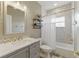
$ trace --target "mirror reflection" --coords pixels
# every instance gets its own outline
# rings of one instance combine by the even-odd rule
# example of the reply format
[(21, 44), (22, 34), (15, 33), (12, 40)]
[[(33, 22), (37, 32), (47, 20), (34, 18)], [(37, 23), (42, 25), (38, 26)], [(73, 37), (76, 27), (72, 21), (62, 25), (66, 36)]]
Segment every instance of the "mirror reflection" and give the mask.
[(25, 23), (24, 22), (25, 18), (25, 14), (24, 11), (21, 10), (10, 5), (7, 5), (7, 9), (6, 20), (5, 19), (6, 25), (6, 34), (19, 33), (23, 33), (24, 31)]

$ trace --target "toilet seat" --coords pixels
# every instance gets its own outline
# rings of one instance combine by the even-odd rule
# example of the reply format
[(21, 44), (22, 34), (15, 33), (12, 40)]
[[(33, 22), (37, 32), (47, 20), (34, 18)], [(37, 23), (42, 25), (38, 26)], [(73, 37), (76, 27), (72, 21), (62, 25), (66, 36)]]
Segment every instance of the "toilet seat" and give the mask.
[(51, 52), (52, 50), (52, 48), (46, 45), (41, 45), (40, 48), (42, 50), (45, 52)]

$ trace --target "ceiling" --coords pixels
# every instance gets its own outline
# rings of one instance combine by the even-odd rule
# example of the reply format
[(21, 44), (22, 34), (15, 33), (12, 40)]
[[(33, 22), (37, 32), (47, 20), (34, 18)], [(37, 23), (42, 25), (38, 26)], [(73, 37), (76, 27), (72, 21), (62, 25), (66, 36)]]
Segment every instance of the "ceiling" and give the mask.
[(48, 10), (58, 7), (62, 5), (70, 3), (69, 1), (38, 1), (38, 2), (42, 7), (43, 9)]

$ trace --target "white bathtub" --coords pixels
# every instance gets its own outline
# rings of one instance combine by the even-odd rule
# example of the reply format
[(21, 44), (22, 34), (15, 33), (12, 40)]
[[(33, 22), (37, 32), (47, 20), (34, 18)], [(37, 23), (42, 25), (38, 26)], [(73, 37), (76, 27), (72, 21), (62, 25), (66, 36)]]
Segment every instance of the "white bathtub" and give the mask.
[(56, 48), (59, 48), (67, 50), (74, 51), (74, 45), (72, 44), (68, 44), (64, 43), (56, 42)]

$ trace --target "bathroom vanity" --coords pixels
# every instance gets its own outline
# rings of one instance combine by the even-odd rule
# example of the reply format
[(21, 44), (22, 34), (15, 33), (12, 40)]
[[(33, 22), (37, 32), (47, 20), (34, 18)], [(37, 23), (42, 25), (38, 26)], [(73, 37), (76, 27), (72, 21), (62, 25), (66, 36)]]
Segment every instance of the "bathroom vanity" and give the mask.
[[(3, 31), (1, 31), (2, 30), (4, 30), (4, 32), (3, 35), (4, 36), (5, 36), (16, 33), (25, 33), (25, 29), (26, 19), (26, 15), (24, 14), (26, 14), (25, 10), (26, 12), (26, 7), (23, 5), (18, 5), (17, 6), (18, 2), (14, 3), (8, 2), (0, 2), (0, 3), (4, 3), (2, 4), (0, 4), (0, 7), (2, 7), (4, 8), (1, 8), (1, 12), (2, 14), (0, 15), (4, 15), (3, 18), (0, 19), (4, 20), (3, 25), (4, 23), (4, 29), (2, 29), (0, 30), (0, 33), (3, 32)], [(7, 58), (28, 58), (35, 57), (39, 57), (39, 48), (40, 44), (39, 46), (39, 40), (37, 40), (30, 38), (26, 38), (26, 39), (19, 40), (17, 39), (14, 43), (13, 41), (6, 43), (1, 43), (0, 46), (0, 57)], [(0, 24), (2, 24), (2, 21), (0, 21)], [(2, 28), (2, 26), (0, 26), (0, 28)], [(30, 39), (30, 41), (28, 40)], [(3, 12), (5, 13), (2, 13)]]
[[(26, 6), (21, 4), (18, 2), (0, 2), (0, 13), (1, 11), (0, 16), (0, 21), (1, 19), (0, 24), (0, 29), (1, 27), (0, 32), (0, 38), (2, 43), (0, 43), (0, 57), (3, 58), (35, 58), (39, 57), (40, 41), (39, 39), (30, 38), (28, 37), (24, 38), (20, 38), (24, 35), (20, 35), (21, 33), (25, 34), (26, 37), (27, 31), (27, 23), (26, 25), (27, 21), (27, 17), (26, 16), (27, 12), (26, 11), (27, 7)], [(4, 39), (3, 41), (9, 40), (4, 38), (6, 37), (5, 36), (9, 38), (10, 40), (10, 42), (5, 42), (7, 43), (2, 42), (2, 36)], [(9, 37), (11, 36), (16, 37), (16, 38), (15, 42), (14, 39)], [(18, 33), (20, 34), (17, 34)], [(21, 40), (18, 40), (19, 39)]]
[(27, 38), (26, 39), (15, 41), (17, 42), (11, 42), (3, 44), (0, 44), (0, 57), (3, 58), (39, 58), (40, 44), (40, 40), (39, 39)]

